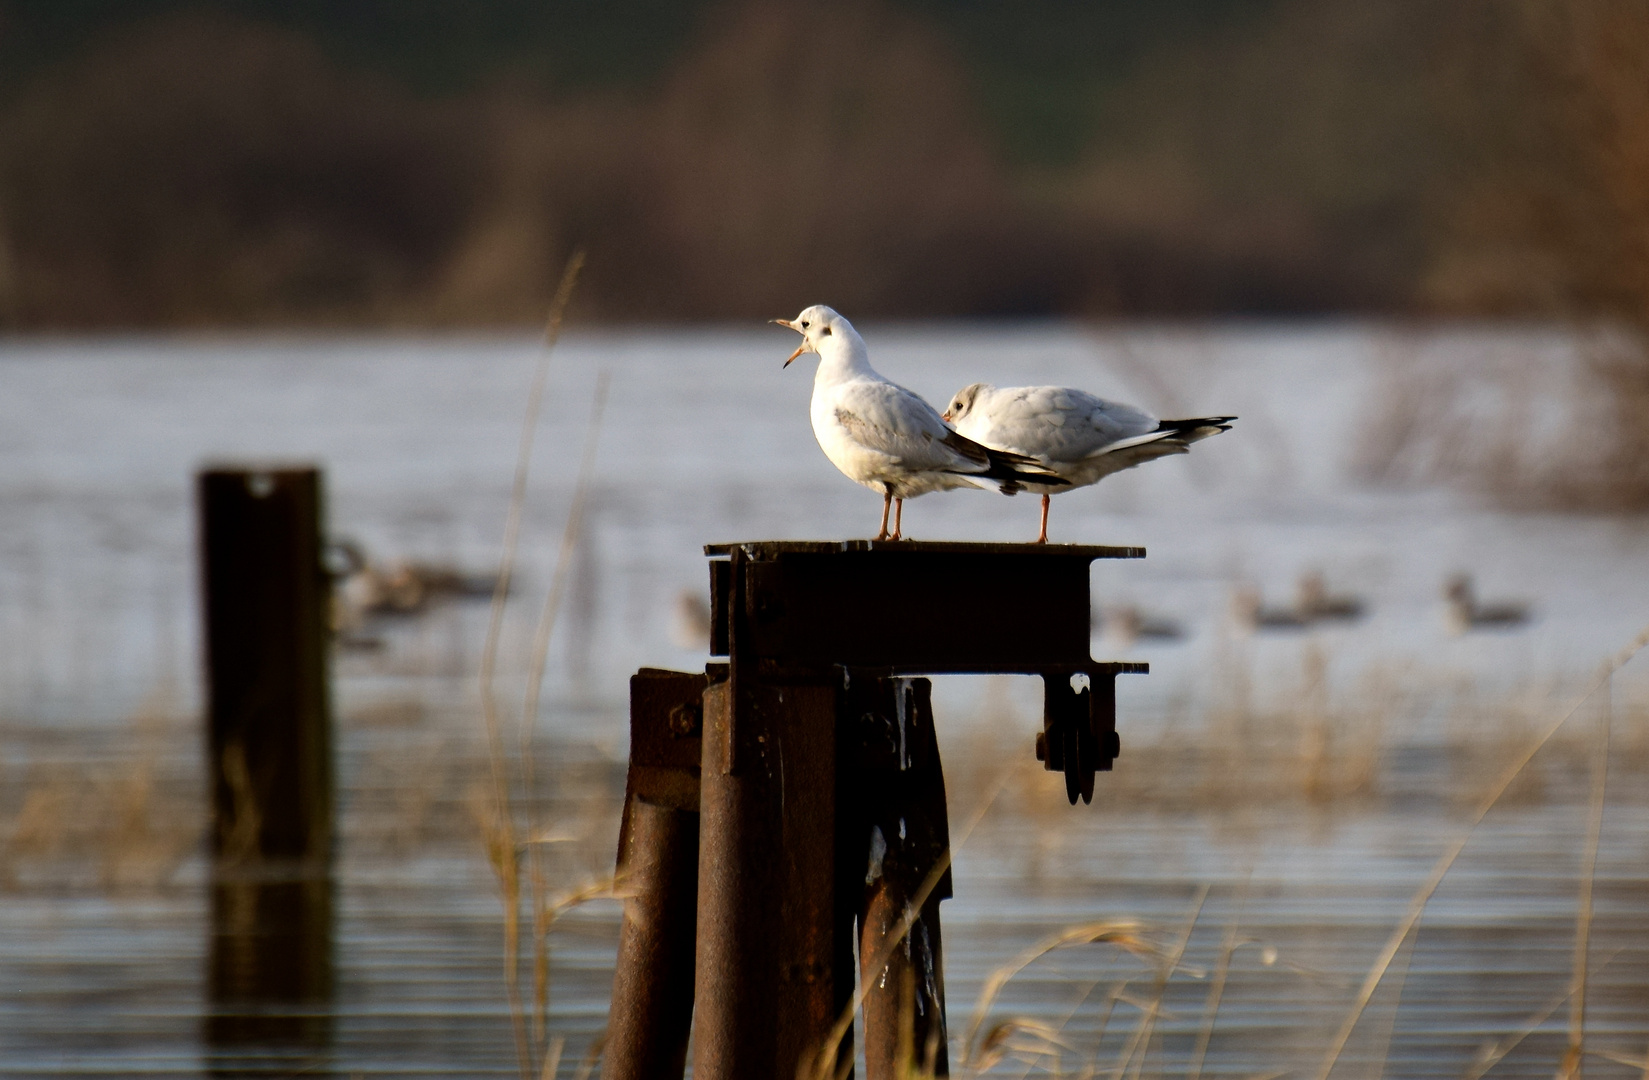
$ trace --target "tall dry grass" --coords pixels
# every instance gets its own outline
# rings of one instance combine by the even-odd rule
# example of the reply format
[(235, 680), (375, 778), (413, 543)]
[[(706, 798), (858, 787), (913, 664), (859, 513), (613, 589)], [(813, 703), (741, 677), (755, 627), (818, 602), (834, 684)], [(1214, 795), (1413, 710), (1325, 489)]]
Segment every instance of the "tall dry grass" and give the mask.
[[(488, 754), (491, 786), (476, 803), (480, 839), (494, 874), (502, 906), (502, 971), (521, 1076), (553, 1075), (565, 1046), (548, 1031), (551, 935), (559, 915), (588, 901), (614, 896), (615, 879), (609, 873), (556, 892), (545, 849), (559, 839), (541, 811), (535, 746), (541, 686), (591, 486), (608, 385), (607, 373), (600, 373), (559, 553), (531, 644), (529, 673), (512, 753), (507, 742), (494, 682), (528, 489), (529, 472), (550, 362), (585, 261), (581, 249), (569, 257), (547, 317), (543, 344), (526, 399), (498, 573), (478, 672), (482, 723)], [(521, 990), (523, 968), (529, 973), (532, 996), (529, 1002)], [(585, 1073), (600, 1056), (599, 1040), (586, 1058)], [(527, 911), (528, 948), (522, 949), (522, 909)]]
[[(1274, 932), (1244, 928), (1245, 911), (1263, 915), (1258, 898), (1237, 901), (1215, 949), (1192, 957), (1185, 942), (1205, 920), (1194, 896), (1180, 919), (1113, 919), (1061, 928), (986, 978), (976, 1002), (952, 1002), (955, 1075), (1157, 1076), (1172, 1070), (1159, 1028), (1164, 1011), (1196, 1000), (1198, 1059), (1227, 1060), (1225, 1010), (1238, 1009), (1254, 975), (1300, 982), (1324, 1008), (1332, 1001), (1344, 1036), (1303, 1023), (1292, 1039), (1319, 1047), (1321, 1075), (1341, 1075), (1354, 1048), (1364, 1064), (1394, 1038), (1393, 1015), (1430, 901), (1468, 852), (1477, 822), (1513, 801), (1533, 808), (1573, 803), (1573, 777), (1589, 790), (1586, 826), (1577, 837), (1577, 894), (1587, 890), (1597, 858), (1606, 779), (1612, 805), (1640, 800), (1649, 709), (1621, 690), (1604, 710), (1600, 699), (1627, 650), (1585, 687), (1492, 702), (1461, 689), (1449, 738), (1461, 749), (1450, 784), (1473, 800), (1458, 837), (1433, 867), (1357, 986), (1327, 981)], [(1128, 740), (1117, 771), (1102, 779), (1099, 804), (1074, 818), (1056, 778), (1037, 769), (1025, 744), (1000, 749), (986, 741), (946, 762), (954, 792), (982, 792), (953, 839), (964, 852), (987, 817), (1030, 815), (1048, 832), (1088, 827), (1117, 810), (1202, 813), (1225, 820), (1246, 806), (1306, 815), (1332, 814), (1401, 797), (1383, 771), (1370, 789), (1322, 784), (1362, 754), (1333, 739), (1318, 756), (1301, 753), (1302, 734), (1325, 715), (1338, 735), (1345, 708), (1368, 706), (1324, 689), (1320, 658), (1303, 649), (1299, 689), (1278, 696), (1299, 701), (1298, 712), (1252, 703), (1229, 719), (1233, 742), (1209, 748), (1216, 755), (1246, 744), (1252, 785), (1215, 784), (1210, 773), (1186, 772), (1183, 749)], [(146, 774), (139, 754), (114, 766), (8, 773), (0, 790), (0, 833), (11, 890), (77, 885), (121, 896), (163, 885), (199, 846), (203, 804), (192, 788), (165, 777), (163, 748), (181, 738), (181, 721), (133, 727), (134, 743), (152, 734), (156, 766)], [(577, 769), (540, 767), (533, 792), (516, 786), (509, 853), (494, 856), (518, 875), (519, 918), (512, 952), (529, 1076), (594, 1070), (600, 1048), (568, 1045), (542, 1018), (555, 979), (547, 942), (573, 908), (609, 891), (605, 880), (621, 789), (616, 768)], [(387, 703), (347, 715), (345, 723), (395, 735), (356, 770), (345, 812), (345, 844), (357, 859), (471, 848), (476, 834), (449, 811), (471, 793), (484, 821), (494, 803), (484, 742), (455, 728), (445, 733), (417, 703)], [(1590, 1032), (1583, 988), (1611, 959), (1590, 943), (1591, 917), (1578, 897), (1571, 985), (1512, 1032), (1488, 1045), (1471, 1068), (1477, 1076), (1524, 1048), (1528, 1037), (1568, 1005), (1575, 1058), (1631, 1058), (1618, 1039)], [(1068, 985), (1073, 998), (1068, 1010), (1024, 1015), (1012, 990), (1026, 976)], [(1404, 708), (1390, 704), (1378, 713), (1380, 730), (1402, 734)], [(534, 849), (544, 858), (535, 876), (527, 868)], [(558, 809), (546, 812), (544, 798), (553, 789)], [(1195, 735), (1187, 723), (1175, 740)], [(1534, 772), (1552, 778), (1530, 786)]]
[[(1561, 707), (1546, 712), (1536, 730), (1510, 741), (1509, 757), (1487, 784), (1479, 784), (1475, 807), (1410, 898), (1407, 907), (1341, 1011), (1341, 1021), (1325, 1042), (1315, 1077), (1326, 1080), (1336, 1073), (1354, 1033), (1364, 1027), (1373, 1041), (1372, 1075), (1381, 1075), (1392, 1045), (1397, 1007), (1426, 909), (1486, 818), (1517, 787), (1518, 779), (1568, 731), (1590, 770), (1587, 824), (1579, 870), (1574, 956), (1570, 986), (1508, 1038), (1486, 1045), (1469, 1066), (1467, 1076), (1482, 1077), (1567, 1002), (1570, 1006), (1567, 1049), (1558, 1065), (1558, 1076), (1577, 1076), (1587, 1053), (1639, 1069), (1645, 1061), (1616, 1050), (1586, 1048), (1586, 989), (1591, 962), (1592, 889), (1602, 825), (1616, 714), (1609, 697), (1616, 673), (1649, 645), (1648, 628), (1600, 666), (1598, 672)], [(1188, 921), (1179, 932), (1129, 921), (1080, 926), (1057, 932), (988, 975), (963, 1035), (956, 1076), (977, 1076), (1014, 1061), (1022, 1065), (1021, 1078), (1037, 1072), (1090, 1078), (1100, 1073), (1099, 1047), (1079, 1047), (1063, 1034), (1064, 1025), (1022, 1016), (992, 1016), (992, 1008), (1005, 986), (1033, 964), (1058, 949), (1079, 944), (1107, 943), (1143, 962), (1141, 970), (1117, 984), (1102, 1005), (1101, 1044), (1119, 1001), (1127, 1001), (1137, 1016), (1108, 1075), (1135, 1079), (1147, 1070), (1146, 1055), (1170, 979), (1200, 979), (1207, 973), (1182, 965), (1185, 947), (1209, 892), (1205, 885), (1194, 901)], [(1246, 907), (1245, 894), (1223, 936), (1205, 998), (1204, 1020), (1192, 1051), (1190, 1075), (1199, 1075), (1213, 1034), (1233, 955), (1242, 944), (1263, 944), (1240, 936), (1237, 923)], [(1387, 1014), (1370, 1025), (1364, 1022), (1378, 991), (1394, 983)], [(1150, 979), (1149, 991), (1126, 996), (1126, 986), (1142, 975)], [(1570, 723), (1590, 709), (1599, 717), (1590, 731)], [(1263, 961), (1268, 967), (1280, 959), (1274, 947), (1266, 944)]]

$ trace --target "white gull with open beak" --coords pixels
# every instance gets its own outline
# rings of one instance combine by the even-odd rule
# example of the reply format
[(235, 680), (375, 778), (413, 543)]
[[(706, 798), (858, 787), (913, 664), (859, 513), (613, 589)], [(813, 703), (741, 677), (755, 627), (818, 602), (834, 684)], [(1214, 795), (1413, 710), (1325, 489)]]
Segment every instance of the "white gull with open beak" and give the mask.
[[(814, 305), (802, 311), (794, 320), (772, 320), (802, 334), (802, 343), (785, 362), (785, 367), (805, 352), (819, 355), (810, 409), (813, 431), (826, 456), (846, 477), (882, 493), (884, 503), (878, 540), (901, 538), (902, 501), (930, 492), (965, 487), (995, 487), (1010, 495), (1032, 480), (1043, 486), (1062, 486), (1066, 482), (1035, 461), (1015, 453), (989, 449), (951, 430), (933, 407), (916, 394), (884, 378), (871, 368), (865, 343), (850, 323), (828, 306)], [(890, 507), (894, 515), (893, 532), (887, 532)]]

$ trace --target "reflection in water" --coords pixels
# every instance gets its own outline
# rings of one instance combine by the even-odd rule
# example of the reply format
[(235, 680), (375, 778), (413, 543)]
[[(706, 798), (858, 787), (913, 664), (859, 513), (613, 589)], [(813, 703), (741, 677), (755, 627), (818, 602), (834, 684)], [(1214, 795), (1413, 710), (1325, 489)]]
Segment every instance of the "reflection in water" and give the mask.
[(246, 1075), (302, 1068), (305, 1073), (324, 1072), (332, 1035), (334, 887), (325, 873), (303, 873), (305, 867), (276, 865), (244, 870), (222, 868), (213, 884), (208, 969), (209, 1006), (203, 1032), (214, 1075)]

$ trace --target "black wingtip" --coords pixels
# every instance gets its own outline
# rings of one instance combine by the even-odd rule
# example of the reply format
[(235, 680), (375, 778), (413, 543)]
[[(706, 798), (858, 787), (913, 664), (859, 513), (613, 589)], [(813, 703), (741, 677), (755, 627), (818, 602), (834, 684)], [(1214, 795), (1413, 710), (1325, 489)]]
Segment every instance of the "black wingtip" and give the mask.
[(1035, 459), (1022, 455), (986, 448), (990, 468), (980, 476), (998, 481), (1003, 494), (1012, 495), (1021, 490), (1023, 484), (1032, 483), (1048, 486), (1068, 486), (1069, 482), (1050, 471)]
[(1186, 442), (1193, 442), (1231, 429), (1231, 424), (1239, 418), (1235, 416), (1214, 416), (1199, 418), (1165, 420), (1160, 422), (1157, 431), (1172, 433), (1176, 439), (1184, 438)]

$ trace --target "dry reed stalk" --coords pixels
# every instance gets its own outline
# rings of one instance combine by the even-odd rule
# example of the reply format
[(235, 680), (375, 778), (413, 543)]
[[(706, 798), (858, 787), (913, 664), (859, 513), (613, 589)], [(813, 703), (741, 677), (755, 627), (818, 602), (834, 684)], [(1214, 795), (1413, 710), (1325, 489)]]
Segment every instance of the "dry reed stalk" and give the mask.
[(1408, 934), (1399, 950), (1396, 961), (1397, 973), (1391, 996), (1391, 1007), (1385, 1017), (1384, 1031), (1376, 1035), (1379, 1052), (1369, 1073), (1371, 1080), (1381, 1080), (1384, 1074), (1384, 1067), (1389, 1055), (1407, 974), (1410, 968), (1418, 934), (1417, 930)]
[(1548, 1020), (1570, 997), (1573, 988), (1567, 988), (1552, 1000), (1548, 1006), (1532, 1015), (1512, 1037), (1493, 1044), (1486, 1044), (1479, 1051), (1463, 1076), (1463, 1080), (1477, 1080), (1484, 1075), (1508, 1053)]
[(1080, 1075), (1080, 1080), (1091, 1080), (1097, 1071), (1099, 1054), (1117, 1003), (1124, 1000), (1124, 992), (1128, 983), (1127, 979), (1113, 987), (1108, 997), (1105, 1011), (1102, 1015), (1096, 1036), (1094, 1054), (1088, 1065)]
[(233, 810), (230, 827), (220, 838), (219, 855), (225, 863), (236, 863), (250, 859), (255, 853), (258, 834), (261, 828), (261, 820), (243, 744), (237, 739), (229, 742), (222, 751), (222, 773), (231, 790)]
[(569, 259), (550, 308), (538, 365), (529, 389), (507, 515), (500, 566), (491, 603), (488, 628), (480, 660), (481, 707), (486, 728), (495, 789), (500, 816), (505, 816), (508, 808), (508, 781), (501, 731), (492, 694), (502, 622), (514, 567), (532, 452), (551, 355), (558, 340), (567, 306), (585, 259), (583, 250), (576, 250)]
[[(533, 915), (534, 1048), (541, 1044), (545, 1044), (545, 1055), (550, 1051), (545, 1041), (548, 1021), (550, 974), (548, 941), (556, 920), (564, 913), (591, 900), (615, 897), (621, 885), (615, 876), (603, 877), (552, 900), (545, 901), (541, 890), (547, 882), (541, 873), (529, 872), (529, 879), (534, 891), (529, 901)], [(528, 845), (530, 859), (538, 845)]]
[(604, 1030), (591, 1043), (575, 1075), (575, 1080), (588, 1080), (601, 1060), (604, 1052), (607, 1035)]
[(980, 1041), (978, 1061), (969, 1067), (969, 1073), (976, 1076), (986, 1072), (1011, 1054), (1023, 1055), (1026, 1061), (1026, 1069), (1020, 1076), (1024, 1076), (1042, 1059), (1051, 1058), (1054, 1062), (1053, 1074), (1059, 1075), (1058, 1062), (1063, 1051), (1074, 1051), (1075, 1047), (1061, 1037), (1059, 1029), (1047, 1023), (1026, 1018), (1011, 1018), (992, 1026)]
[[(1128, 996), (1124, 992), (1131, 980), (1126, 979), (1114, 985), (1106, 997), (1105, 1007), (1095, 1040), (1093, 1058), (1080, 1074), (1081, 1080), (1091, 1080), (1098, 1068), (1098, 1058), (1109, 1023), (1118, 1001), (1133, 1006), (1143, 1014), (1148, 1006), (1143, 1000)], [(1099, 981), (1095, 980), (1076, 1001), (1055, 1029), (1061, 1033), (1099, 985)], [(1017, 1080), (1026, 1080), (1033, 1063), (1028, 1063)]]
[(1604, 686), (1604, 704), (1599, 724), (1599, 733), (1595, 742), (1587, 840), (1580, 879), (1575, 948), (1571, 981), (1569, 1043), (1557, 1075), (1562, 1080), (1583, 1075), (1583, 1066), (1590, 926), (1593, 910), (1592, 897), (1597, 855), (1601, 837), (1607, 780), (1609, 747), (1612, 723), (1612, 677)]
[(499, 887), (504, 916), (502, 970), (520, 1064), (525, 1078), (529, 1078), (526, 1035), (518, 987), (520, 883), (519, 851), (513, 826), (507, 817), (501, 817), (494, 792), (478, 792), (473, 809), (486, 853)]
[(1161, 1005), (1168, 984), (1184, 953), (1210, 891), (1210, 886), (1205, 883), (1200, 889), (1183, 931), (1167, 955), (1163, 957), (1150, 999), (1136, 1030), (1131, 1046), (1125, 1053), (1117, 1072), (1133, 1057), (1133, 1067), (1129, 1080), (1138, 1080), (1149, 1050), (1157, 1019), (1161, 1012)]
[(15, 864), (27, 855), (52, 856), (64, 847), (66, 827), (71, 815), (76, 793), (73, 784), (48, 779), (31, 783), (14, 821), (11, 833), (0, 853), (0, 878), (8, 887), (15, 884)]
[(1081, 944), (1101, 943), (1114, 945), (1136, 955), (1158, 957), (1164, 953), (1140, 934), (1141, 924), (1133, 920), (1107, 920), (1067, 928), (1045, 938), (1018, 954), (1014, 959), (992, 971), (984, 983), (962, 1038), (963, 1064), (968, 1064), (975, 1056), (972, 1048), (991, 1006), (1003, 987), (1022, 970), (1041, 957), (1060, 948)]
[(554, 1080), (559, 1068), (560, 1063), (565, 1047), (565, 1037), (557, 1036), (550, 1040), (539, 1071), (539, 1080)]
[(522, 1080), (531, 1080), (531, 1052), (519, 990), (520, 871), (507, 763), (493, 693), (493, 683), (506, 600), (513, 574), (532, 451), (550, 359), (559, 336), (568, 303), (585, 259), (581, 249), (571, 255), (550, 308), (539, 360), (529, 390), (507, 516), (500, 567), (491, 603), (488, 631), (483, 645), (479, 673), (482, 715), (486, 731), (492, 780), (492, 810), (483, 834), (505, 907), (505, 983)]
[(1239, 894), (1237, 913), (1227, 925), (1205, 1003), (1204, 1015), (1187, 1074), (1187, 1080), (1200, 1080), (1203, 1065), (1212, 1036), (1232, 957), (1239, 946), (1248, 943), (1239, 940), (1238, 935), (1240, 922), (1245, 912), (1252, 872), (1251, 868)]
[(1297, 700), (1300, 710), (1299, 767), (1301, 771), (1302, 794), (1310, 802), (1318, 803), (1327, 801), (1335, 793), (1332, 778), (1332, 734), (1329, 715), (1327, 668), (1328, 658), (1322, 643), (1313, 637), (1306, 642), (1302, 657), (1302, 682)]
[[(571, 505), (550, 586), (535, 633), (532, 658), (518, 734), (519, 753), (523, 782), (523, 808), (528, 836), (537, 834), (533, 741), (547, 657), (584, 516), (610, 381), (610, 374), (603, 370), (598, 377)], [(534, 1041), (542, 1041), (547, 1023), (548, 997), (548, 925), (542, 900), (547, 888), (541, 854), (543, 845), (527, 844), (528, 879), (533, 916)]]
[[(1513, 1049), (1545, 1023), (1572, 996), (1573, 986), (1567, 987), (1544, 1007), (1532, 1014), (1514, 1034), (1496, 1043), (1486, 1043), (1479, 1050), (1463, 1076), (1463, 1080), (1477, 1080), (1488, 1072)], [(1611, 963), (1621, 950), (1618, 949), (1596, 968), (1601, 971)], [(1607, 1051), (1587, 1051), (1591, 1053), (1607, 1056)]]
[[(1103, 1044), (1104, 1034), (1117, 1002), (1123, 999), (1123, 992), (1130, 980), (1125, 980), (1114, 986), (1106, 998), (1106, 1004), (1096, 1042), (1096, 1061), (1089, 1063), (1079, 1075), (1085, 1080), (1090, 1080), (1096, 1070), (1098, 1047)], [(1094, 980), (1076, 1000), (1055, 1028), (1056, 1032), (1063, 1033), (1066, 1027), (1100, 984), (1100, 980)], [(1025, 1080), (1036, 1062), (1028, 1061), (1016, 1080)], [(989, 1065), (975, 1068), (979, 1072), (988, 1071)]]
[(1411, 899), (1408, 911), (1381, 951), (1364, 982), (1356, 1000), (1333, 1040), (1316, 1075), (1317, 1080), (1327, 1080), (1352, 1031), (1398, 950), (1420, 918), (1430, 898), (1481, 822), (1535, 755), (1597, 691), (1611, 679), (1614, 673), (1649, 645), (1648, 626), (1602, 666), (1585, 693), (1511, 764), (1472, 816), (1464, 832), (1436, 863), (1421, 887)]

